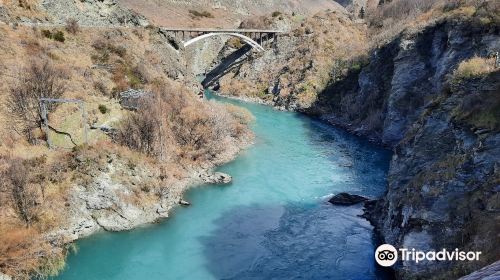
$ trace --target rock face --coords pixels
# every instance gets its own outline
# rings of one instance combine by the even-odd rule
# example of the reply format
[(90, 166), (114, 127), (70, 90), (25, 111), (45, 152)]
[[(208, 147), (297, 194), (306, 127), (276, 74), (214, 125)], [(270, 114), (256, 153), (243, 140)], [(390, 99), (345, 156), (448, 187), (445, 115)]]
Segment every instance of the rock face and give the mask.
[(483, 27), (466, 22), (461, 23), (449, 21), (437, 23), (417, 34), (402, 36), (372, 53), (369, 63), (358, 72), (350, 73), (347, 78), (332, 85), (320, 95), (318, 101), (306, 112), (321, 116), (330, 122), (394, 148), (394, 152), (388, 176), (388, 189), (386, 197), (373, 206), (371, 219), (384, 241), (397, 247), (416, 248), (420, 250), (459, 248), (468, 251), (482, 251), (481, 261), (464, 263), (450, 262), (433, 262), (424, 266), (409, 262), (404, 262), (395, 267), (399, 278), (422, 277), (428, 279), (455, 278), (499, 259), (500, 250), (491, 244), (499, 244), (500, 194), (499, 182), (500, 174), (500, 114), (500, 71), (493, 72), (485, 77), (452, 82), (449, 76), (460, 62), (476, 55), (486, 57), (491, 52), (500, 48), (499, 27)]
[(498, 261), (473, 273), (469, 275), (463, 277), (458, 280), (491, 280), (500, 279), (500, 261)]
[[(129, 230), (141, 225), (154, 222), (162, 218), (166, 218), (170, 209), (178, 204), (184, 191), (191, 183), (195, 182), (194, 178), (180, 181), (166, 188), (160, 188), (161, 192), (154, 194), (149, 189), (155, 184), (159, 184), (156, 180), (157, 174), (145, 167), (132, 167), (115, 156), (109, 156), (109, 162), (106, 166), (100, 167), (96, 170), (89, 171), (87, 184), (77, 184), (72, 187), (71, 196), (68, 202), (71, 206), (68, 216), (68, 221), (65, 226), (48, 235), (55, 240), (61, 240), (65, 243), (87, 236), (99, 230), (116, 231)], [(84, 165), (85, 161), (79, 164)], [(138, 192), (142, 195), (137, 196)]]
[(80, 25), (91, 26), (108, 26), (113, 25), (142, 26), (144, 27), (150, 25), (146, 18), (136, 13), (121, 6), (114, 0), (84, 0), (80, 1), (68, 0), (59, 0), (55, 1), (51, 0), (44, 0), (40, 4), (46, 12), (53, 17), (53, 22), (64, 24), (67, 19), (72, 18), (77, 20)]
[(349, 194), (350, 193), (339, 193), (331, 198), (330, 200), (329, 198), (329, 202), (335, 205), (339, 205), (348, 206), (360, 203), (368, 200), (368, 198), (362, 196)]

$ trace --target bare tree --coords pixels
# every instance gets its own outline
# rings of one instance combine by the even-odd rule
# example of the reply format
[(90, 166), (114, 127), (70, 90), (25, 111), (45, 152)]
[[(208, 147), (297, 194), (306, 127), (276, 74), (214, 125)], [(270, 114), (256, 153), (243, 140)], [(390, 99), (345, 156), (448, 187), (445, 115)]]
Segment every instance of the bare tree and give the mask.
[[(171, 159), (195, 161), (211, 160), (223, 151), (227, 140), (231, 138), (237, 138), (243, 135), (245, 128), (225, 106), (220, 104), (203, 102), (193, 94), (163, 84), (160, 88), (153, 89), (153, 93), (143, 97), (136, 111), (130, 113), (121, 123), (115, 135), (115, 140), (119, 143), (135, 150), (163, 159), (167, 157)], [(241, 114), (234, 109), (233, 114)]]
[(62, 72), (58, 70), (47, 60), (33, 60), (30, 65), (19, 72), (17, 81), (10, 89), (10, 94), (7, 99), (6, 106), (8, 113), (13, 121), (12, 128), (20, 134), (25, 136), (30, 142), (34, 142), (33, 129), (37, 128), (41, 128), (43, 122), (41, 112), (39, 98), (59, 98), (65, 91)]
[(74, 34), (78, 33), (80, 31), (80, 27), (77, 20), (73, 18), (70, 18), (66, 20), (66, 24), (65, 28), (69, 33)]
[(34, 220), (36, 219), (37, 213), (36, 213), (38, 193), (35, 187), (29, 184), (27, 175), (28, 171), (24, 165), (22, 160), (18, 159), (14, 159), (10, 161), (10, 165), (3, 177), (5, 177), (8, 183), (4, 183), (4, 188), (6, 186), (11, 195), (13, 208), (15, 209), (18, 216), (29, 227)]
[(132, 112), (122, 121), (118, 130), (115, 136), (116, 141), (132, 149), (140, 151), (149, 155), (154, 155), (162, 157), (162, 151), (164, 150), (165, 140), (163, 133), (166, 125), (164, 115), (166, 110), (164, 102), (155, 94), (151, 94), (142, 98), (138, 105), (138, 109), (136, 112)]

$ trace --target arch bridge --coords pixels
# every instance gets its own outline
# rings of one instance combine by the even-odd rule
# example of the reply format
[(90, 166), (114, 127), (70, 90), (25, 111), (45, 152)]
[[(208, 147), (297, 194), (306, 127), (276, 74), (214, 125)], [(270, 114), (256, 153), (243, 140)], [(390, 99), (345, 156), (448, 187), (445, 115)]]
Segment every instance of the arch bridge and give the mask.
[(264, 51), (269, 42), (276, 42), (279, 35), (284, 32), (277, 30), (244, 29), (228, 29), (194, 28), (173, 28), (161, 27), (162, 31), (170, 33), (173, 33), (175, 38), (181, 40), (184, 46), (187, 47), (197, 42), (210, 37), (217, 36), (228, 36), (237, 37), (249, 45), (254, 49), (258, 51)]

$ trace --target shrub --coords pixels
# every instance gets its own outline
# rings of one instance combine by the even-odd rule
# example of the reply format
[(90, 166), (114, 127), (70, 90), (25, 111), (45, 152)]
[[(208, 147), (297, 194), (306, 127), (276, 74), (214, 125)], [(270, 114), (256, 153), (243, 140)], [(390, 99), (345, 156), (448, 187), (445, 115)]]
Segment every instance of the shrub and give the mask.
[(12, 160), (6, 174), (3, 174), (7, 181), (6, 184), (7, 192), (11, 193), (12, 204), (19, 218), (29, 227), (37, 217), (37, 202), (36, 202), (38, 194), (33, 185), (28, 183), (28, 179), (27, 177), (28, 171), (20, 158), (15, 160)]
[(202, 12), (195, 10), (189, 10), (189, 13), (193, 16), (191, 17), (200, 18), (204, 18), (202, 17), (209, 18), (214, 18), (214, 17), (210, 12), (206, 11), (200, 11)]
[(92, 47), (97, 50), (101, 50), (107, 48), (107, 42), (101, 38), (96, 39), (92, 44)]
[(94, 88), (101, 93), (101, 94), (106, 95), (108, 94), (108, 90), (105, 84), (103, 84), (105, 83), (101, 81), (98, 81), (94, 82)]
[(103, 39), (99, 38), (92, 43), (92, 47), (98, 52), (96, 53), (91, 56), (92, 60), (97, 62), (100, 63), (107, 63), (109, 60), (111, 54), (115, 54), (121, 58), (125, 58), (126, 56), (127, 51), (125, 47), (121, 46), (116, 46), (112, 44), (107, 42)]
[(231, 37), (227, 42), (228, 46), (232, 48), (239, 49), (243, 47), (244, 45), (241, 40), (240, 38), (235, 37)]
[(64, 267), (64, 255), (62, 250), (54, 249), (47, 239), (42, 237), (38, 231), (32, 228), (10, 228), (6, 225), (0, 225), (0, 267), (2, 267), (2, 272), (14, 276), (14, 279), (26, 280), (33, 279), (43, 279), (47, 276), (53, 276)]
[(49, 30), (42, 30), (42, 35), (46, 38), (55, 40), (60, 42), (64, 42), (65, 41), (65, 37), (63, 32), (61, 31), (52, 32)]
[(102, 104), (99, 104), (98, 108), (101, 113), (104, 114), (108, 113), (109, 111), (109, 109), (107, 108), (108, 107)]
[(110, 55), (109, 51), (106, 49), (104, 49), (102, 50), (96, 54), (92, 54), (91, 57), (92, 61), (99, 63), (106, 63), (109, 61)]
[(186, 92), (168, 85), (160, 85), (153, 88), (154, 93), (145, 97), (140, 101), (138, 110), (132, 113), (121, 122), (115, 137), (117, 142), (130, 148), (155, 157), (164, 158), (169, 157), (180, 161), (184, 160), (193, 161), (207, 161), (217, 157), (219, 153), (225, 149), (226, 142), (233, 138), (237, 139), (247, 132), (245, 123), (249, 118), (245, 113), (232, 108), (228, 110), (222, 104), (202, 102), (192, 92)]
[(111, 44), (107, 44), (107, 47), (109, 51), (117, 55), (122, 58), (125, 57), (126, 53), (126, 48), (122, 46), (116, 46)]
[(476, 56), (468, 60), (462, 61), (459, 65), (457, 69), (453, 72), (453, 76), (454, 80), (467, 79), (475, 78), (483, 76), (488, 73), (492, 72), (494, 69), (494, 62), (495, 64), (494, 58), (489, 58), (491, 59), (479, 57)]
[(41, 31), (43, 36), (46, 38), (52, 39), (53, 37), (52, 32), (49, 30), (43, 30)]
[(247, 29), (264, 29), (269, 28), (270, 24), (271, 26), (271, 20), (264, 16), (258, 16), (260, 17), (255, 17), (242, 21), (241, 25), (240, 23), (240, 28)]
[(53, 34), (53, 39), (60, 42), (65, 42), (65, 37), (63, 32), (62, 31), (58, 31)]
[(277, 17), (281, 15), (282, 15), (282, 13), (278, 11), (274, 11), (272, 14), (272, 17)]
[(77, 20), (73, 18), (71, 18), (66, 21), (66, 25), (65, 27), (66, 31), (72, 34), (75, 34), (79, 32), (80, 28)]

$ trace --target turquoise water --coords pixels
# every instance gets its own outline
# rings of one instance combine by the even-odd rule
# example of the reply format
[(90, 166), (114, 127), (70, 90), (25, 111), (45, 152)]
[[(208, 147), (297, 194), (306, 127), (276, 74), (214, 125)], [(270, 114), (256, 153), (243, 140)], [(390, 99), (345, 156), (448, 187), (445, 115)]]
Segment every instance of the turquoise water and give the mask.
[(376, 268), (373, 257), (374, 247), (372, 228), (367, 221), (357, 216), (362, 213), (361, 206), (347, 207), (333, 206), (326, 202), (329, 194), (345, 191), (372, 197), (382, 196), (384, 190), (390, 153), (321, 122), (295, 113), (277, 111), (265, 106), (223, 100), (247, 107), (257, 117), (253, 127), (257, 143), (244, 152), (234, 161), (218, 169), (233, 176), (234, 182), (228, 186), (200, 186), (189, 191), (185, 197), (193, 206), (186, 208), (178, 207), (170, 218), (159, 224), (121, 233), (100, 233), (78, 242), (78, 252), (69, 256), (67, 268), (57, 279), (85, 280), (98, 279), (281, 279), (385, 279), (385, 275)]

